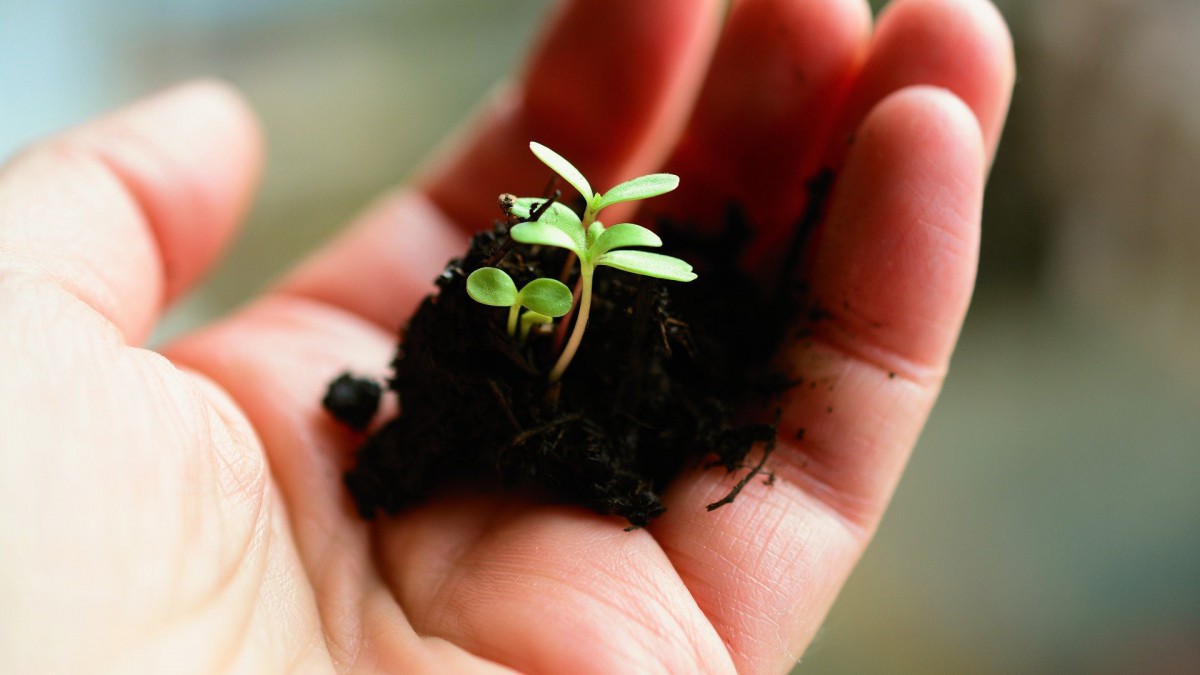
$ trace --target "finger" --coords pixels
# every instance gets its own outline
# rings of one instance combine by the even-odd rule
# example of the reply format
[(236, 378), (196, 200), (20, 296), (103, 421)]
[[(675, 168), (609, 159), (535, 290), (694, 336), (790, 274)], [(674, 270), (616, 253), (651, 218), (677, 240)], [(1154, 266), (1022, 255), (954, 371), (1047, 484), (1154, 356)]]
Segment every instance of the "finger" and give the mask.
[(858, 128), (869, 111), (890, 94), (909, 86), (929, 85), (949, 89), (974, 112), (984, 136), (988, 157), (994, 155), (1008, 109), (1015, 72), (1012, 41), (1002, 16), (988, 0), (895, 0), (881, 13), (868, 57), (832, 135), (826, 165), (835, 168), (841, 164)]
[(496, 196), (505, 192), (540, 193), (551, 173), (527, 150), (531, 139), (548, 145), (574, 163), (599, 191), (657, 164), (673, 144), (697, 90), (717, 36), (723, 4), (720, 0), (617, 0), (571, 0), (561, 5), (515, 84), (500, 91), (457, 138), (426, 169), (419, 183), (435, 203), (468, 232), (486, 227), (497, 217)]
[(522, 672), (734, 672), (721, 642), (653, 539), (644, 532), (625, 533), (611, 521), (577, 509), (514, 502), (511, 497), (450, 497), (422, 506), (381, 524), (378, 540), (383, 568), (418, 633), (439, 636), (485, 658)]
[(984, 142), (976, 125), (959, 99), (944, 90), (916, 86), (896, 93), (881, 103), (859, 132), (862, 148), (853, 149), (841, 181), (835, 191), (828, 219), (814, 247), (817, 252), (810, 278), (813, 303), (831, 313), (831, 320), (815, 322), (814, 331), (826, 342), (915, 381), (936, 381), (941, 377), (971, 295), (976, 263), (986, 152), (976, 157), (976, 147)]
[[(785, 405), (785, 429), (805, 427), (805, 458), (812, 461), (804, 475), (829, 488), (829, 495), (845, 517), (869, 525), (882, 511), (943, 379), (973, 290), (979, 243), (979, 225), (986, 168), (986, 148), (975, 118), (960, 100), (944, 90), (915, 86), (892, 95), (878, 106), (860, 130), (860, 146), (851, 151), (841, 185), (836, 189), (827, 225), (818, 241), (811, 281), (812, 302), (825, 317), (811, 324), (808, 337), (790, 348), (794, 375), (806, 377), (810, 385), (791, 390)], [(856, 425), (873, 433), (848, 433)]]
[(779, 443), (768, 465), (778, 478), (771, 488), (752, 481), (734, 503), (708, 514), (700, 507), (727, 494), (732, 479), (709, 470), (679, 480), (666, 497), (668, 512), (650, 527), (730, 648), (740, 671), (780, 670), (803, 652), (874, 528), (937, 393), (973, 284), (986, 153), (977, 121), (969, 109), (948, 92), (926, 88), (901, 90), (881, 103), (864, 122), (833, 198), (825, 239), (819, 242), (812, 289), (820, 304), (830, 307), (834, 317), (818, 323), (813, 334), (783, 350), (793, 377), (804, 381), (785, 396)]
[(803, 191), (795, 189), (815, 170), (832, 124), (853, 77), (866, 54), (870, 28), (869, 7), (861, 0), (745, 0), (733, 5), (696, 108), (666, 169), (685, 178), (676, 192), (647, 204), (650, 211), (670, 213), (673, 218), (700, 227), (719, 225), (730, 203), (741, 204), (765, 242), (791, 225), (802, 206)]
[(181, 86), (33, 147), (18, 157), (0, 174), (0, 266), (33, 270), (64, 286), (114, 323), (130, 343), (138, 343), (148, 334), (163, 305), (184, 291), (207, 269), (232, 234), (249, 201), (259, 173), (261, 153), (257, 124), (247, 106), (227, 85), (206, 81)]

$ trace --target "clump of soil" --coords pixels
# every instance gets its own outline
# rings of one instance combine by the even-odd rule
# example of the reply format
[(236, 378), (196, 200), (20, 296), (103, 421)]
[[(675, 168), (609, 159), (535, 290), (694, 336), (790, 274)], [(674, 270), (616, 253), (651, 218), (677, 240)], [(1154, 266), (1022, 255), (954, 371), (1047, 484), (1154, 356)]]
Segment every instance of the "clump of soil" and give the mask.
[[(557, 387), (546, 378), (557, 353), (554, 334), (534, 335), (522, 346), (505, 333), (505, 310), (479, 305), (466, 294), (466, 276), (483, 265), (501, 267), (521, 286), (537, 277), (562, 278), (571, 287), (578, 271), (561, 248), (523, 246), (509, 240), (504, 223), (475, 236), (463, 258), (452, 260), (437, 280), (438, 292), (426, 298), (407, 326), (387, 386), (399, 399), (400, 414), (380, 426), (360, 447), (345, 481), (363, 517), (396, 513), (451, 485), (480, 484), (541, 493), (554, 500), (625, 518), (632, 527), (642, 527), (665, 510), (659, 495), (682, 469), (698, 464), (744, 474), (729, 495), (708, 508), (727, 504), (759, 472), (774, 445), (776, 413), (769, 401), (781, 384), (764, 359), (773, 352), (791, 310), (739, 271), (736, 262), (751, 233), (733, 211), (726, 227), (717, 237), (699, 238), (660, 223), (668, 253), (692, 262), (700, 276), (692, 283), (665, 282), (604, 267), (596, 272), (592, 314), (580, 350)], [(360, 429), (379, 403), (371, 388), (345, 376), (334, 382), (325, 403), (332, 414)], [(754, 466), (744, 465), (749, 451), (760, 442), (766, 452)]]

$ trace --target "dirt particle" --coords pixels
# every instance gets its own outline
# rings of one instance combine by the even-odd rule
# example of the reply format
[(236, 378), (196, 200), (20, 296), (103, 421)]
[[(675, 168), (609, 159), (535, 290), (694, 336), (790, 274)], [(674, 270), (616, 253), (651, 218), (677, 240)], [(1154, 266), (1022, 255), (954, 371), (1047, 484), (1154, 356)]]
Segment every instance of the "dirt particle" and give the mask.
[(383, 388), (373, 380), (356, 377), (347, 371), (330, 383), (322, 402), (325, 409), (336, 419), (356, 431), (362, 431), (369, 425), (379, 406)]

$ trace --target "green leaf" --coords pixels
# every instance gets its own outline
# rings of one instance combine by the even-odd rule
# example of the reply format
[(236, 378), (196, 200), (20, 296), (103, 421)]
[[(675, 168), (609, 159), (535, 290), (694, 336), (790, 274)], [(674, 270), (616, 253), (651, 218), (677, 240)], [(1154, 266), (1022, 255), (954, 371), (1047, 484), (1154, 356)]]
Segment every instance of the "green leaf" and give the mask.
[(538, 222), (547, 223), (555, 226), (566, 231), (573, 229), (578, 230), (582, 233), (582, 222), (578, 215), (571, 209), (560, 202), (554, 202), (540, 217)]
[(528, 219), (536, 205), (545, 201), (545, 198), (537, 197), (520, 197), (522, 198), (515, 198), (511, 213), (521, 219)]
[[(556, 200), (542, 215), (538, 221), (543, 222), (551, 222), (551, 218), (555, 224), (560, 222), (581, 225), (581, 221), (578, 215), (568, 206)], [(529, 219), (534, 211), (547, 200), (540, 197), (522, 197), (515, 200), (512, 213), (522, 219)]]
[(596, 208), (597, 211), (608, 206), (618, 203), (649, 198), (673, 191), (679, 184), (679, 178), (672, 174), (660, 173), (642, 176), (620, 184), (614, 187), (604, 194)]
[[(580, 218), (571, 208), (560, 202), (554, 202), (540, 217), (537, 222), (552, 225), (570, 236), (580, 250), (586, 250), (587, 243)], [(527, 198), (517, 198), (513, 213), (527, 220), (545, 199), (539, 198)]]
[(687, 282), (697, 278), (691, 265), (680, 259), (660, 254), (643, 251), (611, 251), (600, 256), (596, 262), (597, 265), (605, 265), (629, 272), (662, 279)]
[(630, 223), (621, 223), (607, 228), (596, 240), (588, 253), (594, 258), (602, 255), (610, 250), (635, 246), (662, 247), (662, 241), (656, 234), (644, 227)]
[(467, 280), (467, 291), (471, 298), (484, 305), (500, 307), (510, 307), (517, 302), (518, 294), (516, 285), (505, 271), (492, 267), (485, 267), (476, 270), (470, 274)]
[(518, 301), (525, 307), (537, 313), (551, 317), (559, 317), (565, 315), (572, 307), (574, 299), (571, 290), (564, 284), (554, 279), (546, 278), (540, 278), (532, 281), (521, 290), (518, 295)]
[(539, 222), (525, 222), (514, 226), (510, 232), (513, 239), (523, 244), (551, 246), (565, 248), (579, 255), (582, 249), (578, 244), (576, 239), (561, 229), (550, 224)]
[(581, 220), (570, 208), (556, 201), (540, 218), (538, 222), (553, 226), (570, 236), (575, 243), (580, 249), (584, 248), (586, 242)]
[(541, 161), (557, 173), (566, 181), (578, 190), (586, 199), (591, 200), (594, 194), (588, 182), (579, 170), (558, 154), (545, 146), (535, 142), (530, 142), (530, 148)]
[(606, 228), (600, 221), (593, 221), (588, 227), (586, 239), (586, 245), (590, 253), (591, 250), (596, 240), (602, 235)]

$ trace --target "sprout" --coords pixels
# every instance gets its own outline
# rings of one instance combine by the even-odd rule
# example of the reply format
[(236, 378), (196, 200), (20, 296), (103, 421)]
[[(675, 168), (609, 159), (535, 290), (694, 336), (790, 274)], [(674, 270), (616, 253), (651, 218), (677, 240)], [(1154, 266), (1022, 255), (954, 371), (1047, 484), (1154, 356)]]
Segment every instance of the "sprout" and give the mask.
[[(677, 258), (644, 251), (615, 250), (634, 246), (661, 247), (663, 242), (657, 235), (640, 225), (623, 223), (606, 228), (597, 218), (600, 211), (610, 205), (657, 196), (675, 189), (680, 181), (672, 174), (651, 174), (622, 183), (603, 194), (593, 192), (589, 183), (576, 168), (555, 152), (537, 143), (530, 143), (531, 150), (544, 163), (580, 192), (587, 200), (584, 216), (580, 217), (568, 207), (556, 201), (542, 211), (536, 221), (520, 223), (511, 229), (512, 238), (521, 243), (565, 248), (576, 255), (580, 264), (581, 297), (578, 317), (568, 342), (550, 374), (552, 382), (559, 379), (575, 355), (586, 327), (590, 311), (593, 274), (598, 266), (608, 266), (636, 274), (688, 283), (697, 277), (688, 263)], [(530, 218), (544, 200), (539, 198), (520, 198), (513, 201), (512, 212), (522, 218)]]
[(523, 313), (520, 318), (519, 341), (523, 344), (534, 326), (546, 325), (553, 322), (553, 318), (530, 310)]
[(495, 267), (483, 267), (472, 272), (467, 279), (467, 291), (471, 298), (484, 305), (510, 308), (507, 324), (507, 331), (510, 336), (516, 336), (518, 316), (522, 307), (527, 309), (522, 320), (521, 342), (527, 336), (532, 325), (548, 323), (554, 318), (564, 316), (573, 305), (573, 296), (570, 289), (557, 280), (544, 278), (535, 279), (519, 290), (507, 273)]

